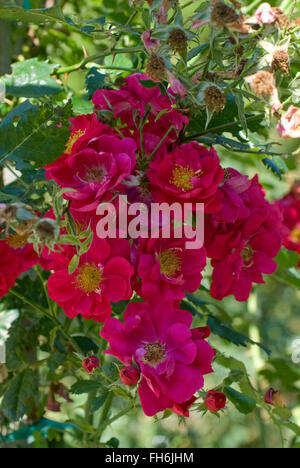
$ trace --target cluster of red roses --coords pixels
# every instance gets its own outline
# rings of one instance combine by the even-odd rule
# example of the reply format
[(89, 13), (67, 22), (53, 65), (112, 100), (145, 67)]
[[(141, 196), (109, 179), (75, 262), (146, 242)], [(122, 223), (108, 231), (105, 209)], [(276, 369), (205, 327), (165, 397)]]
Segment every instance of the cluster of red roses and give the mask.
[[(48, 281), (49, 296), (60, 305), (70, 319), (81, 313), (84, 318), (105, 323), (100, 335), (110, 343), (109, 352), (127, 366), (121, 377), (124, 383), (139, 383), (139, 394), (144, 412), (149, 416), (170, 407), (178, 414), (187, 415), (189, 406), (195, 401), (194, 393), (204, 386), (203, 375), (212, 372), (211, 365), (215, 352), (205, 340), (210, 334), (208, 327), (191, 329), (192, 313), (180, 309), (180, 302), (187, 292), (194, 292), (199, 288), (207, 257), (211, 259), (213, 270), (211, 293), (214, 298), (220, 299), (231, 294), (239, 301), (247, 301), (253, 283), (263, 283), (263, 274), (272, 274), (277, 267), (274, 260), (286, 235), (280, 207), (268, 202), (257, 177), (250, 179), (231, 168), (222, 168), (216, 150), (207, 149), (196, 142), (178, 145), (178, 133), (183, 131), (189, 119), (175, 108), (172, 94), (161, 95), (159, 86), (149, 88), (142, 85), (142, 80), (149, 80), (146, 74), (135, 74), (127, 78), (119, 90), (98, 90), (93, 97), (95, 111), (112, 117), (114, 124), (108, 125), (98, 120), (96, 114), (84, 115), (71, 119), (72, 129), (64, 154), (53, 163), (45, 167), (47, 179), (53, 179), (64, 191), (63, 197), (69, 201), (69, 210), (78, 226), (95, 230), (98, 219), (96, 212), (98, 205), (113, 200), (116, 194), (126, 194), (129, 201), (150, 204), (154, 202), (180, 203), (191, 202), (203, 203), (205, 212), (205, 246), (195, 250), (186, 250), (185, 239), (171, 238), (99, 239), (95, 233), (91, 248), (82, 255), (74, 272), (69, 274), (69, 263), (76, 253), (76, 246), (64, 245), (52, 252), (44, 249), (42, 256), (39, 260), (30, 245), (33, 261), (24, 266), (24, 249), (28, 249), (27, 243), (13, 251), (7, 248), (7, 241), (0, 241), (1, 295), (5, 294), (21, 271), (38, 262), (52, 273)], [(130, 303), (124, 314), (124, 322), (111, 317), (111, 302), (131, 299), (134, 290), (145, 302)], [(23, 260), (14, 262), (12, 256), (17, 259), (19, 251)]]

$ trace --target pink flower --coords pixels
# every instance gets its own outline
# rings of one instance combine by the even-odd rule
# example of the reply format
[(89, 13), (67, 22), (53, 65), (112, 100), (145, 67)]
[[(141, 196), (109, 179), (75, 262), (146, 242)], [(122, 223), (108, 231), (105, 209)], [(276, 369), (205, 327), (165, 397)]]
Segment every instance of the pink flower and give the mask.
[(193, 404), (197, 399), (198, 397), (197, 398), (194, 394), (189, 400), (180, 404), (175, 402), (171, 409), (176, 414), (180, 416), (187, 417), (189, 417), (189, 411)]
[(226, 396), (224, 393), (213, 390), (210, 390), (207, 394), (205, 398), (205, 405), (208, 410), (212, 412), (217, 412), (225, 407), (226, 403)]
[(185, 292), (194, 292), (199, 288), (202, 278), (201, 272), (204, 268), (206, 264), (206, 253), (204, 248), (196, 250), (185, 248), (186, 238), (176, 239), (151, 238), (149, 239), (139, 239), (137, 258), (137, 271), (136, 288), (141, 297), (145, 299), (150, 299), (155, 296), (159, 297), (168, 302), (181, 299), (185, 296)]
[(259, 23), (268, 24), (274, 23), (276, 18), (276, 15), (272, 7), (269, 3), (263, 2), (258, 8), (255, 13), (255, 17), (256, 19)]
[(94, 369), (99, 368), (100, 366), (100, 362), (98, 358), (96, 356), (92, 355), (83, 360), (82, 362), (82, 366), (88, 373), (92, 373)]
[(67, 157), (60, 168), (56, 168), (55, 173), (52, 170), (52, 178), (62, 187), (71, 188), (75, 191), (65, 192), (64, 197), (72, 201), (72, 209), (79, 211), (95, 211), (100, 202), (104, 200), (104, 197), (110, 194), (111, 190), (116, 188), (122, 181), (134, 168), (136, 163), (136, 159), (135, 155), (136, 145), (133, 139), (129, 138), (120, 139), (114, 136), (108, 135), (103, 135), (92, 140), (87, 147), (78, 152)]
[[(149, 80), (149, 77), (145, 74), (136, 73), (127, 77), (125, 85), (121, 86), (119, 90), (107, 90), (101, 89), (96, 92), (93, 97), (93, 102), (97, 110), (113, 110), (114, 119), (120, 117), (122, 123), (127, 125), (131, 131), (136, 132), (136, 112), (140, 118), (144, 118), (147, 112), (149, 123), (144, 126), (144, 132), (156, 134), (158, 136), (163, 136), (172, 124), (176, 130), (181, 130), (183, 126), (188, 123), (188, 118), (180, 114), (177, 110), (173, 109), (174, 99), (170, 96), (162, 96), (158, 85), (150, 88), (143, 87), (139, 80)], [(156, 123), (155, 119), (163, 110), (164, 112)]]
[(221, 194), (218, 190), (219, 183), (224, 179), (224, 172), (220, 165), (219, 157), (214, 149), (209, 150), (195, 142), (192, 143), (182, 145), (170, 153), (165, 154), (161, 160), (154, 160), (150, 165), (147, 175), (150, 181), (150, 188), (155, 200), (154, 201), (171, 203), (176, 202), (204, 203), (206, 213), (211, 213), (219, 211), (222, 207), (221, 200)]
[(19, 277), (22, 272), (23, 262), (21, 258), (15, 254), (13, 250), (8, 245), (5, 240), (0, 240), (0, 298), (6, 295), (10, 288), (14, 286), (15, 280)]
[(159, 12), (156, 16), (159, 24), (166, 24), (168, 17), (168, 12), (171, 6), (171, 0), (162, 0), (161, 6), (160, 7)]
[(288, 138), (300, 138), (300, 108), (295, 106), (291, 105), (282, 117), (280, 123), (277, 127), (279, 133), (281, 137)]
[[(288, 233), (284, 241), (284, 246), (288, 249), (296, 252), (300, 254), (300, 186), (299, 182), (295, 182), (291, 190), (291, 192), (281, 199), (277, 201), (277, 205), (279, 206), (282, 211), (284, 220), (284, 225), (288, 228)], [(299, 260), (299, 267), (300, 265), (300, 258)]]
[(213, 297), (220, 300), (226, 296), (233, 294), (238, 301), (246, 301), (251, 291), (252, 283), (264, 283), (262, 274), (272, 274), (275, 272), (277, 265), (273, 259), (277, 254), (282, 244), (286, 231), (282, 223), (282, 216), (280, 210), (266, 201), (264, 206), (256, 209), (252, 209), (248, 218), (231, 224), (215, 226), (215, 236), (209, 239), (210, 241), (207, 247), (208, 252), (208, 256), (212, 258), (212, 264), (214, 268), (212, 277), (211, 294)]
[(123, 384), (127, 386), (133, 386), (137, 384), (140, 378), (140, 371), (136, 368), (132, 366), (125, 366), (120, 372), (120, 378)]
[(160, 40), (156, 38), (151, 38), (153, 30), (149, 30), (148, 31), (144, 31), (141, 36), (141, 38), (148, 52), (155, 54), (158, 52), (160, 45)]
[(235, 222), (238, 219), (245, 218), (249, 216), (252, 207), (264, 206), (265, 200), (265, 193), (258, 181), (258, 177), (254, 177), (251, 181), (247, 176), (243, 175), (231, 167), (225, 170), (225, 176), (223, 181), (220, 185), (220, 190), (223, 196), (222, 201), (222, 209), (213, 217), (214, 221), (229, 223)]
[(68, 317), (73, 318), (79, 314), (88, 319), (92, 319), (96, 322), (104, 322), (105, 319), (110, 316), (111, 310), (110, 302), (116, 302), (130, 299), (132, 292), (130, 284), (130, 279), (133, 273), (133, 269), (129, 262), (130, 247), (128, 241), (124, 239), (106, 241), (102, 239), (96, 239), (93, 243), (88, 252), (80, 257), (80, 261), (78, 267), (74, 273), (69, 276), (68, 269), (68, 265), (71, 259), (76, 252), (72, 247), (66, 248), (64, 253), (60, 254), (60, 265), (58, 261), (59, 254), (56, 255), (56, 263), (57, 269), (50, 277), (48, 281), (48, 288), (49, 296), (61, 306)]
[(131, 303), (127, 308), (124, 314), (124, 323), (114, 318), (107, 319), (100, 335), (110, 343), (110, 348), (107, 352), (113, 355), (127, 366), (133, 363), (139, 366), (142, 377), (138, 389), (142, 407), (146, 415), (151, 416), (167, 408), (172, 408), (175, 403), (181, 404), (192, 398), (195, 392), (203, 387), (204, 382), (203, 375), (207, 374), (212, 372), (211, 363), (215, 353), (207, 342), (198, 338), (190, 328), (192, 321), (191, 313), (160, 302), (155, 304), (139, 303)]
[(185, 97), (187, 90), (185, 86), (177, 79), (175, 77), (171, 72), (167, 70), (167, 75), (171, 90), (174, 94), (174, 95), (178, 95), (179, 94), (181, 99)]
[(100, 123), (95, 114), (90, 114), (86, 115), (81, 115), (70, 119), (71, 124), (70, 128), (71, 134), (66, 146), (64, 154), (52, 163), (45, 166), (46, 171), (45, 175), (47, 179), (52, 179), (56, 180), (57, 173), (60, 174), (61, 170), (65, 167), (66, 161), (70, 155), (78, 153), (87, 147), (91, 141), (93, 141), (99, 137), (105, 135), (112, 135), (117, 136), (118, 134), (111, 128), (101, 122)]

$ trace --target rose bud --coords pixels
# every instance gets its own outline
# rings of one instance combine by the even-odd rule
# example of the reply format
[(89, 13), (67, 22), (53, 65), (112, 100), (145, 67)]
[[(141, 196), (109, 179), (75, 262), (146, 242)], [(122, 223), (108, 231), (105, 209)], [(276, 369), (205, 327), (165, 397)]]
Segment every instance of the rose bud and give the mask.
[(139, 370), (132, 366), (128, 366), (123, 368), (120, 372), (120, 377), (123, 384), (128, 386), (132, 386), (137, 384), (140, 378), (140, 374)]
[(88, 373), (92, 373), (94, 369), (98, 368), (100, 367), (100, 363), (99, 359), (95, 356), (91, 355), (82, 361), (82, 366)]
[(213, 390), (210, 390), (207, 394), (204, 402), (208, 410), (212, 412), (216, 412), (224, 408), (226, 404), (226, 396), (224, 393)]
[(279, 407), (283, 408), (285, 406), (281, 399), (280, 393), (272, 388), (271, 388), (265, 393), (264, 402), (270, 405)]
[(194, 394), (188, 401), (181, 403), (174, 403), (174, 404), (171, 409), (174, 413), (180, 416), (189, 417), (189, 410), (193, 404), (197, 399), (197, 398)]

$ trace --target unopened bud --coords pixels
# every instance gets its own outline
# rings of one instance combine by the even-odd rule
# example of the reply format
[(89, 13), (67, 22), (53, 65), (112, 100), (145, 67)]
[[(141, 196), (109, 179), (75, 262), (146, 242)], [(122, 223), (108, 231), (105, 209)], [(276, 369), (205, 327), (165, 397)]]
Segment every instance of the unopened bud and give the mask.
[(131, 386), (136, 385), (138, 382), (140, 378), (140, 374), (139, 370), (132, 366), (128, 366), (123, 368), (120, 372), (120, 377), (124, 385)]
[(88, 373), (92, 373), (94, 370), (95, 369), (100, 367), (100, 362), (98, 358), (96, 356), (92, 355), (82, 361), (82, 366)]
[(209, 411), (214, 412), (216, 412), (224, 408), (226, 404), (226, 396), (224, 393), (213, 390), (210, 390), (207, 394), (205, 400), (205, 405)]

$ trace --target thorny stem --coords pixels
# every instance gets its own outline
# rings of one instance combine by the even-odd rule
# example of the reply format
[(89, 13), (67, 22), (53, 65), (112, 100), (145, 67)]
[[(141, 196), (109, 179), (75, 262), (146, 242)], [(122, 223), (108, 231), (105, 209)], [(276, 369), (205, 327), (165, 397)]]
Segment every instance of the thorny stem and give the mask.
[[(119, 419), (128, 413), (134, 408), (140, 406), (132, 402), (125, 408), (116, 414), (111, 418), (101, 424), (101, 420), (100, 423), (100, 425), (96, 433), (96, 436), (100, 438), (106, 428), (112, 424), (115, 421)], [(109, 405), (109, 407), (108, 410), (110, 407)]]
[[(188, 142), (205, 135), (209, 133), (219, 132), (220, 130), (224, 130), (231, 127), (241, 123), (241, 122), (242, 121), (239, 120), (231, 122), (215, 127), (212, 127), (202, 132), (183, 138), (181, 142)], [(248, 123), (249, 122), (254, 121), (261, 118), (263, 114), (260, 114), (255, 116), (249, 117), (246, 119)]]
[(72, 336), (67, 333), (63, 328), (61, 324), (58, 319), (49, 313), (49, 311), (43, 307), (35, 303), (13, 289), (10, 289), (9, 294), (12, 294), (23, 302), (39, 312), (46, 316), (53, 322), (56, 324), (60, 331), (64, 336), (66, 340), (70, 342), (76, 351), (81, 353), (81, 350)]
[(114, 396), (114, 394), (111, 390), (108, 395), (105, 403), (103, 407), (101, 416), (100, 421), (100, 425), (97, 431), (97, 438), (101, 439), (102, 434), (106, 427), (110, 424), (110, 420), (106, 421), (112, 404)]
[(93, 62), (99, 59), (113, 54), (132, 53), (136, 52), (140, 52), (144, 50), (144, 48), (139, 46), (140, 47), (136, 47), (121, 49), (114, 49), (114, 48), (101, 52), (101, 53), (89, 56), (82, 60), (80, 63), (69, 66), (63, 67), (58, 69), (53, 72), (54, 75), (57, 75), (69, 73), (79, 70), (85, 67), (88, 63)]

